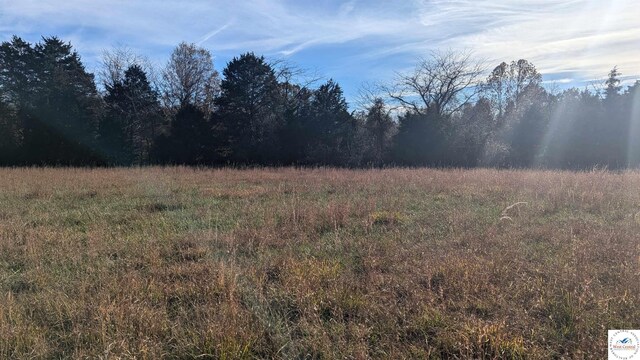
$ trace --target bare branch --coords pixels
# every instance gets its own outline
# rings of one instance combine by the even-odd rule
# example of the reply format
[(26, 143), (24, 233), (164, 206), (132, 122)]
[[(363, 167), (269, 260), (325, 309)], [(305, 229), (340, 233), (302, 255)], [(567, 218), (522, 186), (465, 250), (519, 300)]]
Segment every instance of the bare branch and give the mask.
[(305, 87), (307, 88), (320, 81), (325, 77), (319, 75), (317, 71), (312, 71), (302, 68), (286, 59), (272, 59), (267, 63), (273, 68), (277, 80), (281, 83), (295, 83), (304, 88)]
[(428, 112), (434, 112), (440, 115), (451, 115), (475, 98), (480, 90), (480, 78), (484, 71), (484, 67), (482, 62), (472, 60), (470, 54), (461, 52), (446, 51), (448, 52), (434, 52), (427, 58), (421, 60), (412, 74), (397, 74), (395, 83), (390, 86), (386, 86), (382, 88), (389, 98), (395, 103), (409, 111), (419, 114), (424, 114)]
[(111, 49), (107, 49), (103, 50), (101, 58), (100, 67), (97, 73), (100, 85), (105, 89), (112, 87), (123, 80), (125, 71), (133, 65), (139, 66), (146, 74), (151, 83), (156, 85), (157, 79), (155, 68), (147, 57), (137, 54), (131, 49), (125, 46), (121, 46)]
[(218, 94), (220, 90), (220, 78), (218, 73), (214, 68), (212, 57), (211, 53), (206, 49), (198, 47), (194, 44), (188, 44), (183, 42), (177, 46), (173, 52), (169, 61), (162, 74), (162, 98), (166, 108), (172, 109), (189, 104), (195, 105), (204, 111), (209, 112), (213, 111), (213, 100)]

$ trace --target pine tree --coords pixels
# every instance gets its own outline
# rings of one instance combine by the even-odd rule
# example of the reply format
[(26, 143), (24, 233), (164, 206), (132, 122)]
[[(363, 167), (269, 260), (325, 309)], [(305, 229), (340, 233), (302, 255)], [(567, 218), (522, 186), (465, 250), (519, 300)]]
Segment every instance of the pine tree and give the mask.
[(307, 162), (314, 164), (331, 165), (349, 165), (353, 151), (353, 143), (357, 129), (355, 120), (348, 111), (348, 106), (340, 86), (331, 79), (315, 91), (311, 100), (309, 117), (306, 126), (309, 134), (307, 142)]
[(224, 77), (221, 86), (221, 96), (215, 101), (218, 109), (214, 117), (216, 127), (220, 133), (221, 142), (219, 152), (226, 155), (226, 161), (237, 163), (274, 163), (278, 161), (279, 151), (277, 140), (277, 135), (282, 126), (281, 118), (277, 115), (277, 82), (273, 69), (266, 62), (264, 57), (259, 57), (250, 52), (233, 59), (223, 71)]
[(391, 139), (392, 131), (395, 125), (387, 110), (383, 99), (377, 98), (369, 109), (366, 116), (364, 125), (367, 133), (367, 137), (368, 145), (365, 150), (367, 155), (366, 162), (376, 166), (381, 166), (388, 157), (387, 153), (389, 149)]
[(25, 152), (29, 162), (40, 164), (80, 165), (90, 163), (100, 163), (102, 160), (95, 151), (96, 132), (101, 103), (94, 81), (93, 75), (86, 72), (78, 54), (72, 49), (71, 45), (63, 42), (56, 37), (46, 38), (35, 46), (36, 74), (37, 81), (32, 109), (21, 112), (23, 119)]
[(101, 149), (107, 154), (111, 162), (117, 164), (141, 164), (147, 159), (153, 140), (159, 132), (160, 119), (158, 97), (156, 91), (152, 89), (145, 73), (139, 65), (133, 65), (126, 70), (122, 81), (107, 86), (105, 100), (107, 107), (107, 113), (100, 127)]

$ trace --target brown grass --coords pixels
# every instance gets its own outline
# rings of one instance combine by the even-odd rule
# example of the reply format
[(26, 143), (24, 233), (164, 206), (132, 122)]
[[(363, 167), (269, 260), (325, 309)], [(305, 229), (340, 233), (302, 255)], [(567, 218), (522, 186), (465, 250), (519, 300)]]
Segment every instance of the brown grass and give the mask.
[(535, 358), (605, 358), (608, 328), (640, 328), (640, 173), (625, 174), (478, 170), (379, 170), (353, 171), (329, 169), (197, 170), (187, 168), (145, 169), (0, 169), (0, 358), (209, 358), (230, 359), (271, 358)]

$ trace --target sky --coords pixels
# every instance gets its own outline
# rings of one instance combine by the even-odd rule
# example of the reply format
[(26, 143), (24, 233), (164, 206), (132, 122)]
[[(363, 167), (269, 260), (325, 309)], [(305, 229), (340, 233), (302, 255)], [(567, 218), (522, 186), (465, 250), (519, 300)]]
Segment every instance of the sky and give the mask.
[(640, 78), (640, 3), (636, 0), (357, 0), (344, 1), (324, 0), (193, 0), (189, 1), (167, 0), (0, 0), (0, 41), (6, 41), (14, 34), (34, 43), (42, 36), (56, 35), (75, 46), (90, 71), (96, 71), (104, 48), (126, 47), (149, 58), (158, 67), (164, 66), (173, 48), (182, 41), (198, 44), (212, 52), (216, 68), (221, 71), (234, 56), (251, 51), (271, 59), (281, 59), (340, 83), (348, 100), (355, 103), (362, 86), (392, 81), (396, 73), (411, 71), (420, 58), (439, 50), (467, 51), (486, 63), (488, 71), (503, 61), (527, 59), (537, 67), (548, 87), (561, 88), (574, 86), (582, 88), (605, 76), (614, 65), (618, 67), (627, 83)]

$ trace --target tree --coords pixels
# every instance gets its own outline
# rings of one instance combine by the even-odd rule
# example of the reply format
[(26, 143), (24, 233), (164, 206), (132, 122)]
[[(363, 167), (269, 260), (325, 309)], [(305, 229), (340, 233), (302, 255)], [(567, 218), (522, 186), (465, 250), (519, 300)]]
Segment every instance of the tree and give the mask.
[(305, 124), (306, 134), (305, 138), (307, 145), (305, 151), (306, 163), (324, 165), (353, 165), (354, 141), (357, 128), (355, 120), (348, 111), (348, 107), (341, 88), (335, 81), (329, 80), (314, 91), (310, 104), (309, 114)]
[(388, 153), (391, 143), (392, 135), (395, 125), (382, 98), (376, 98), (368, 110), (365, 119), (364, 127), (366, 131), (366, 139), (367, 145), (365, 149), (366, 157), (364, 162), (377, 166), (381, 166), (388, 158)]
[[(533, 129), (546, 127), (547, 118), (536, 116), (541, 114), (540, 110), (548, 105), (549, 95), (542, 87), (542, 77), (533, 64), (526, 60), (521, 59), (508, 64), (503, 62), (494, 69), (487, 79), (483, 88), (483, 96), (491, 100), (491, 104), (495, 114), (495, 124), (493, 132), (488, 141), (489, 145), (486, 160), (489, 165), (500, 166), (523, 166), (534, 160), (523, 153), (528, 151), (538, 153), (537, 144), (541, 139), (536, 138), (538, 133)], [(543, 122), (534, 125), (537, 119)], [(532, 146), (537, 147), (524, 149), (523, 147)], [(525, 129), (532, 130), (529, 134)]]
[(277, 114), (278, 84), (273, 70), (266, 62), (264, 57), (259, 57), (252, 53), (246, 53), (232, 60), (223, 71), (224, 77), (221, 86), (221, 94), (215, 103), (218, 109), (213, 118), (215, 127), (219, 133), (221, 139), (219, 153), (224, 155), (227, 161), (238, 163), (256, 162), (261, 163), (276, 163), (279, 155), (277, 136), (282, 124)]
[(537, 104), (528, 108), (525, 112), (522, 118), (517, 124), (511, 137), (509, 160), (511, 166), (522, 168), (532, 167), (536, 166), (536, 158), (543, 155), (543, 141), (549, 121), (549, 117), (546, 111), (547, 107)]
[(279, 108), (278, 114), (282, 119), (282, 126), (279, 132), (278, 141), (281, 146), (281, 154), (280, 159), (283, 164), (300, 164), (305, 162), (305, 155), (308, 133), (306, 128), (306, 124), (311, 115), (311, 101), (313, 97), (314, 91), (304, 86), (285, 82), (279, 84), (278, 98)]
[(469, 54), (459, 53), (450, 51), (443, 53), (433, 52), (429, 58), (422, 59), (413, 72), (409, 74), (398, 74), (395, 84), (389, 87), (382, 87), (388, 96), (404, 108), (414, 113), (421, 115), (431, 113), (438, 117), (443, 118), (454, 113), (473, 99), (480, 89), (480, 77), (483, 71), (481, 63), (473, 61)]
[(273, 69), (277, 81), (276, 104), (273, 108), (280, 120), (280, 124), (277, 139), (279, 146), (279, 162), (283, 164), (300, 164), (305, 161), (306, 135), (305, 124), (310, 115), (310, 107), (313, 91), (310, 86), (321, 79), (318, 75), (301, 68), (285, 60), (280, 59), (268, 62)]
[(156, 78), (155, 70), (148, 58), (144, 56), (136, 54), (129, 47), (118, 47), (108, 50), (104, 50), (101, 57), (100, 67), (97, 74), (99, 82), (105, 92), (109, 87), (113, 88), (118, 84), (124, 81), (126, 71), (132, 67), (137, 66), (144, 72), (146, 77), (152, 88), (155, 88)]
[(35, 57), (35, 53), (32, 45), (15, 36), (10, 41), (4, 42), (0, 45), (0, 164), (15, 164), (23, 160), (18, 151), (23, 136), (21, 124), (24, 119), (19, 116), (32, 111), (37, 85)]
[(559, 95), (549, 110), (556, 124), (549, 128), (549, 138), (544, 158), (546, 166), (554, 168), (577, 169), (590, 169), (599, 164), (599, 138), (597, 133), (600, 127), (600, 121), (603, 116), (601, 100), (597, 95), (586, 90), (580, 91), (576, 89), (567, 89)]
[(101, 120), (98, 131), (99, 135), (99, 147), (106, 162), (110, 165), (128, 165), (132, 163), (133, 157), (133, 152), (129, 134), (131, 127), (129, 123), (129, 114), (125, 112), (128, 101), (127, 95), (121, 80), (117, 82), (107, 86), (104, 99), (106, 104), (106, 114)]
[(38, 85), (36, 56), (35, 51), (31, 44), (14, 35), (10, 41), (4, 42), (0, 45), (0, 82), (2, 91), (0, 95), (5, 103), (13, 105), (16, 109), (28, 107), (32, 105)]
[(519, 108), (520, 102), (533, 92), (537, 92), (540, 88), (542, 77), (533, 64), (526, 60), (521, 59), (508, 64), (503, 62), (494, 69), (487, 79), (484, 86), (484, 91), (492, 101), (493, 108), (497, 111), (498, 119), (502, 119), (509, 108), (515, 109)]
[(408, 112), (399, 117), (398, 131), (393, 140), (393, 154), (395, 163), (412, 166), (442, 166), (447, 165), (448, 161), (447, 150), (449, 146), (448, 130), (449, 126), (448, 121), (438, 114), (434, 112), (420, 113)]
[(165, 106), (169, 109), (178, 109), (190, 104), (197, 107), (207, 114), (212, 112), (213, 100), (219, 92), (219, 76), (213, 65), (212, 56), (208, 50), (183, 42), (178, 45), (174, 50), (167, 65), (162, 73), (162, 93)]
[(480, 165), (485, 160), (485, 153), (490, 139), (494, 132), (496, 125), (491, 102), (489, 99), (482, 97), (474, 104), (466, 104), (461, 110), (460, 114), (453, 119), (453, 127), (451, 143), (450, 154), (452, 161), (456, 166), (471, 167)]
[(160, 119), (158, 97), (157, 93), (152, 89), (143, 69), (137, 65), (132, 65), (124, 72), (124, 78), (111, 85), (107, 85), (105, 100), (107, 107), (107, 113), (101, 124), (100, 130), (102, 149), (109, 154), (110, 161), (117, 164), (142, 164), (148, 156), (153, 140), (159, 133)]
[(621, 168), (627, 165), (627, 144), (629, 140), (628, 134), (630, 121), (629, 114), (626, 110), (624, 102), (624, 98), (620, 92), (622, 88), (620, 79), (621, 73), (615, 66), (609, 73), (605, 85), (605, 96), (603, 100), (603, 109), (606, 117), (602, 119), (600, 136), (601, 138), (601, 150), (605, 157), (606, 166), (613, 169)]
[(73, 51), (72, 46), (55, 37), (43, 38), (43, 42), (36, 44), (33, 52), (35, 66), (34, 70), (37, 81), (31, 88), (34, 94), (30, 106), (22, 108), (18, 111), (22, 121), (24, 142), (23, 149), (28, 162), (40, 164), (60, 164), (67, 165), (96, 164), (102, 161), (95, 148), (95, 142), (98, 119), (101, 113), (101, 101), (95, 85), (93, 75), (86, 71), (77, 52)]
[(127, 112), (133, 121), (129, 122), (132, 126), (130, 133), (130, 137), (134, 154), (134, 162), (138, 164), (142, 163), (147, 156), (151, 148), (153, 140), (157, 137), (160, 131), (161, 120), (159, 112), (160, 106), (158, 99), (158, 94), (152, 87), (144, 70), (136, 65), (132, 65), (125, 73), (125, 77), (123, 83), (124, 90), (129, 100)]
[(622, 88), (620, 85), (621, 82), (619, 78), (622, 74), (619, 72), (616, 65), (609, 73), (607, 78), (605, 81), (605, 98), (612, 98), (619, 94)]
[(7, 104), (2, 100), (3, 96), (0, 95), (0, 166), (11, 165), (15, 164), (18, 161), (16, 153), (18, 142), (17, 136), (18, 132), (16, 115), (9, 104)]

